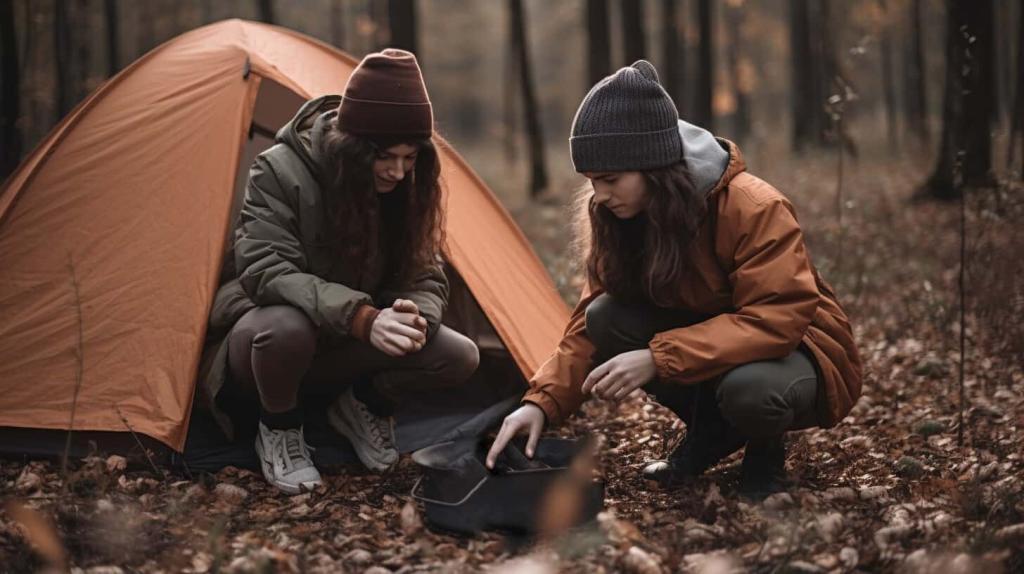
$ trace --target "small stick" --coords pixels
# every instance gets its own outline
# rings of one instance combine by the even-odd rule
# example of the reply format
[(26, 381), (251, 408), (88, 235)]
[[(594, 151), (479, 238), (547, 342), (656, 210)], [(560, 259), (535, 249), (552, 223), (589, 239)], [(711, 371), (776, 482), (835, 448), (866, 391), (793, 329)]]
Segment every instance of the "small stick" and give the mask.
[(76, 311), (77, 325), (77, 346), (75, 350), (76, 366), (76, 382), (74, 390), (69, 423), (61, 466), (62, 490), (66, 492), (67, 486), (67, 464), (70, 453), (73, 427), (79, 395), (83, 380), (84, 366), (82, 307), (79, 286), (71, 253), (67, 252), (67, 257), (74, 297), (74, 307)]
[(146, 458), (156, 474), (158, 474), (161, 478), (165, 478), (164, 474), (157, 466), (153, 460), (148, 450), (143, 444), (138, 436), (125, 417), (117, 404), (112, 404), (124, 425), (128, 430), (133, 438), (141, 449)]

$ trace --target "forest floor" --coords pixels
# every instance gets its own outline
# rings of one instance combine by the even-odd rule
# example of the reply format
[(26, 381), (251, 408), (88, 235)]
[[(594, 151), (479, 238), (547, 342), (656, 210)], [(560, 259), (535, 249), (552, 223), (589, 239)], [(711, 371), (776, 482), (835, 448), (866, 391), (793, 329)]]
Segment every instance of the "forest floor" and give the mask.
[[(637, 475), (644, 461), (661, 456), (683, 427), (668, 411), (639, 397), (620, 405), (591, 402), (554, 436), (599, 436), (598, 470), (606, 482), (606, 510), (592, 527), (526, 547), (492, 533), (468, 540), (433, 533), (423, 528), (421, 510), (408, 496), (418, 471), (406, 456), (396, 470), (381, 478), (350, 467), (328, 475), (323, 489), (296, 497), (281, 496), (256, 473), (231, 468), (193, 481), (124, 467), (123, 458), (98, 456), (77, 462), (63, 490), (59, 463), (0, 462), (0, 492), (8, 502), (0, 517), (0, 571), (33, 571), (67, 562), (85, 571), (294, 572), (621, 572), (1019, 572), (1024, 570), (1024, 391), (1019, 319), (1024, 309), (1020, 187), (976, 192), (968, 204), (968, 319), (963, 410), (959, 400), (959, 205), (908, 201), (928, 168), (909, 159), (875, 160), (847, 166), (841, 227), (836, 217), (836, 166), (829, 157), (796, 160), (758, 156), (759, 173), (795, 200), (815, 264), (838, 291), (853, 323), (865, 366), (864, 394), (850, 415), (834, 428), (791, 433), (787, 464), (794, 488), (756, 504), (735, 494), (740, 455), (734, 455), (691, 486), (670, 492), (649, 489)], [(547, 202), (513, 209), (568, 301), (573, 301), (579, 280), (567, 251), (567, 192)]]

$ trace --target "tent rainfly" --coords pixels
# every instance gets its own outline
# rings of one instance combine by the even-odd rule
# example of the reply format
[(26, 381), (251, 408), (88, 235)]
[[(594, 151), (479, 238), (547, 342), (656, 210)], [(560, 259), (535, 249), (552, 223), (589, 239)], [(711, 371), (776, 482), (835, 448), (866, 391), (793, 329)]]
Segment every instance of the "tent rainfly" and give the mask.
[[(317, 40), (283, 28), (230, 19), (191, 31), (160, 45), (99, 87), (55, 127), (0, 190), (0, 451), (42, 452), (40, 437), (63, 440), (70, 426), (78, 437), (95, 436), (130, 446), (138, 435), (151, 444), (181, 452), (185, 445), (208, 316), (232, 224), (239, 208), (248, 168), (256, 154), (273, 144), (273, 134), (307, 98), (341, 92), (357, 61)], [(493, 194), (451, 147), (440, 139), (447, 220), (447, 256), (485, 325), (473, 334), (481, 346), (502, 354), (527, 378), (557, 343), (569, 313), (527, 240)]]

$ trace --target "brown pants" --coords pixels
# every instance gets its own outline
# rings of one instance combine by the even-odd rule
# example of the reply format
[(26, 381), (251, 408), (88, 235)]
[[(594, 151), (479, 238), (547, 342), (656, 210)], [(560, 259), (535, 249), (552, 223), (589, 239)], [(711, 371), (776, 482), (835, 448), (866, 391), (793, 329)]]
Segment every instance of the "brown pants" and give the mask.
[(406, 392), (414, 392), (459, 385), (468, 379), (477, 368), (479, 360), (478, 348), (470, 339), (443, 325), (430, 338), (420, 351), (400, 357), (392, 357), (361, 341), (351, 338), (331, 339), (318, 336), (317, 328), (301, 310), (286, 305), (253, 308), (237, 322), (229, 335), (228, 359), (232, 382), (248, 392), (257, 393), (264, 410), (282, 412), (296, 407), (300, 393), (333, 394), (359, 380), (372, 380), (372, 387), (363, 392), (373, 394), (376, 400), (397, 400)]

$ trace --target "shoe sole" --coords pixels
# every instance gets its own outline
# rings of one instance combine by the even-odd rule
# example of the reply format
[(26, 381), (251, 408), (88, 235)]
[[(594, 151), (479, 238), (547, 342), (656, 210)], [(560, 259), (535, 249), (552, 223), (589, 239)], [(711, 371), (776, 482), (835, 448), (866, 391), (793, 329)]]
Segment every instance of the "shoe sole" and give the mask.
[(260, 461), (263, 474), (268, 483), (289, 495), (296, 495), (311, 491), (317, 486), (322, 485), (322, 481), (310, 482), (304, 482), (297, 485), (282, 482), (274, 478), (272, 467), (272, 463), (265, 458), (261, 440), (257, 437), (255, 448), (257, 454)]
[(376, 456), (377, 450), (365, 448), (365, 442), (352, 438), (357, 434), (345, 418), (337, 412), (337, 408), (333, 405), (328, 409), (327, 416), (328, 422), (334, 429), (347, 438), (354, 449), (361, 462), (369, 469), (376, 472), (384, 472), (390, 469), (398, 460), (397, 455), (391, 463)]

